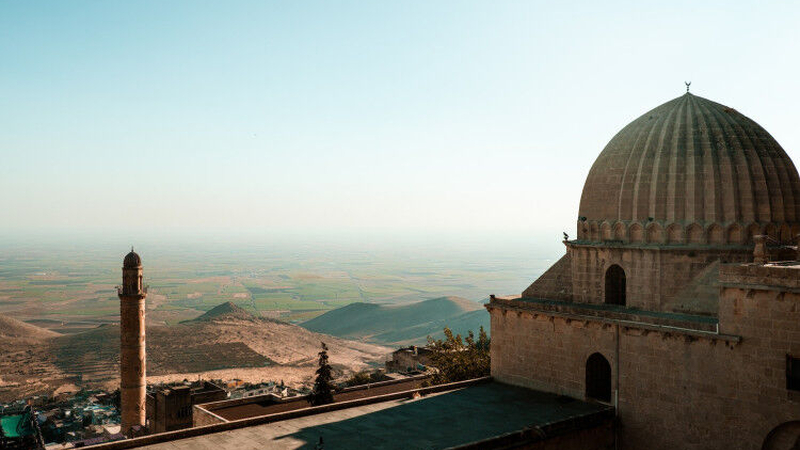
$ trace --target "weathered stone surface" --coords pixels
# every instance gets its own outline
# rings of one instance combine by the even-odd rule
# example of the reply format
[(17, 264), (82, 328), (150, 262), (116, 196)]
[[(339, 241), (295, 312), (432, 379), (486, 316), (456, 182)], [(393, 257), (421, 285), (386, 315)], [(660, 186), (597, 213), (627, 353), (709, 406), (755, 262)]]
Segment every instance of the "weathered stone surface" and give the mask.
[(621, 130), (607, 145), (595, 162), (586, 180), (579, 209), (578, 240), (596, 241), (617, 239), (622, 241), (683, 244), (740, 244), (752, 241), (752, 235), (766, 234), (775, 239), (789, 243), (800, 230), (800, 178), (790, 158), (770, 134), (755, 122), (733, 109), (688, 93), (646, 113)]
[(123, 282), (118, 293), (120, 300), (120, 340), (121, 346), (120, 361), (121, 429), (122, 433), (129, 435), (132, 427), (146, 425), (146, 354), (145, 331), (145, 306), (146, 290), (143, 284), (143, 271), (140, 257), (132, 250), (124, 259), (123, 270)]
[(608, 325), (591, 319), (578, 321), (506, 310), (502, 307), (490, 308), (492, 324), (492, 375), (500, 381), (585, 399), (586, 362), (590, 354), (600, 351), (612, 365), (612, 388), (619, 393), (618, 411), (622, 425), (618, 428), (620, 448), (641, 449), (759, 449), (770, 430), (785, 422), (800, 419), (800, 402), (786, 388), (786, 354), (800, 355), (800, 294), (723, 287), (721, 297), (719, 327), (721, 334), (742, 336), (739, 343), (699, 337), (677, 328), (670, 331), (648, 331), (622, 325)]
[(670, 312), (679, 312), (710, 315), (716, 315), (718, 302), (718, 291), (715, 286), (716, 280), (707, 273), (719, 262), (746, 262), (752, 259), (752, 250), (742, 249), (709, 248), (641, 247), (622, 245), (591, 245), (567, 242), (567, 250), (571, 261), (572, 302), (605, 304), (605, 275), (609, 267), (617, 265), (624, 269), (627, 282), (627, 306), (637, 309)]
[(325, 448), (336, 449), (491, 449), (495, 448), (608, 450), (613, 448), (613, 408), (487, 381), (484, 378), (414, 390), (233, 421), (100, 445), (97, 449), (117, 450), (128, 448), (159, 449), (305, 449), (314, 448), (323, 436)]
[(572, 300), (572, 267), (569, 252), (553, 265), (523, 292), (523, 297), (546, 298), (561, 300)]
[[(578, 239), (565, 242), (568, 254), (522, 293), (521, 299), (493, 297), (489, 304), (492, 338), (491, 375), (501, 381), (578, 398), (607, 398), (607, 390), (588, 390), (589, 386), (609, 386), (619, 415), (618, 449), (731, 449), (792, 448), (800, 433), (800, 392), (788, 388), (787, 357), (800, 358), (800, 262), (768, 263), (798, 255), (791, 245), (800, 231), (800, 177), (788, 156), (763, 128), (734, 110), (688, 93), (643, 115), (614, 137), (592, 167), (583, 190), (578, 221)], [(761, 257), (767, 264), (753, 264), (753, 242), (756, 235), (767, 235)]]

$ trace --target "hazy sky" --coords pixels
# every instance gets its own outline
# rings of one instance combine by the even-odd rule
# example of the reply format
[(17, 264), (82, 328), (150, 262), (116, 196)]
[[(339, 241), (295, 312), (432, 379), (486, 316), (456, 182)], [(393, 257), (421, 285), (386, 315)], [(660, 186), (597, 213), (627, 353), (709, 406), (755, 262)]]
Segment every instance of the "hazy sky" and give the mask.
[(189, 2), (99, 1), (2, 1), (0, 13), (0, 232), (76, 230), (130, 234), (157, 232), (306, 232), (525, 233), (560, 236), (560, 230), (574, 231), (580, 192), (589, 167), (610, 138), (629, 121), (684, 92), (683, 80), (692, 80), (692, 92), (735, 108), (765, 126), (796, 162), (800, 162), (800, 2), (558, 2), (380, 1)]

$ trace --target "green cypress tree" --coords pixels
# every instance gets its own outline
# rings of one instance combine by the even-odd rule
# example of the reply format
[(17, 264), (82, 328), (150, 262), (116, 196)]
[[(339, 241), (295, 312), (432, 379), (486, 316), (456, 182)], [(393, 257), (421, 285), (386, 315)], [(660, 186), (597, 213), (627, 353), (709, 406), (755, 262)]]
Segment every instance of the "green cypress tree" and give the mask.
[(318, 368), (316, 372), (317, 375), (312, 392), (308, 398), (309, 403), (313, 406), (328, 404), (333, 402), (333, 393), (334, 389), (333, 382), (332, 368), (329, 362), (327, 353), (328, 349), (323, 341), (322, 350), (318, 353), (319, 357)]

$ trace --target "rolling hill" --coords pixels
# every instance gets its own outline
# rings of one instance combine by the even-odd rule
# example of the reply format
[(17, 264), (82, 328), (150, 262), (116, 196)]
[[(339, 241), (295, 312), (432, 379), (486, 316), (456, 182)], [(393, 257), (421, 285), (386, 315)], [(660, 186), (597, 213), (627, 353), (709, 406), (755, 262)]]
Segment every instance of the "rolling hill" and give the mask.
[(354, 303), (328, 312), (300, 325), (309, 330), (348, 339), (356, 339), (375, 343), (397, 345), (424, 344), (428, 335), (440, 337), (445, 326), (449, 326), (454, 332), (465, 334), (470, 330), (477, 332), (481, 325), (489, 332), (489, 316), (482, 304), (458, 297), (443, 297), (402, 305), (385, 305), (362, 303)]
[(7, 340), (24, 341), (38, 341), (60, 335), (58, 333), (2, 315), (0, 315), (0, 339)]
[[(146, 328), (148, 382), (196, 378), (199, 373), (208, 378), (237, 378), (254, 381), (283, 379), (290, 385), (303, 384), (311, 379), (316, 368), (317, 356), (322, 340), (328, 345), (331, 363), (342, 372), (361, 370), (374, 363), (382, 362), (392, 349), (381, 346), (341, 339), (312, 332), (299, 326), (255, 316), (229, 302), (216, 307), (196, 319), (172, 326), (154, 326)], [(113, 388), (118, 384), (119, 368), (119, 324), (107, 324), (85, 332), (66, 335), (51, 334), (34, 341), (26, 339), (11, 353), (0, 349), (0, 369), (5, 385), (0, 387), (0, 399), (16, 396), (15, 387), (46, 392), (47, 388), (70, 379), (81, 385)]]
[(243, 308), (231, 302), (225, 302), (211, 309), (195, 319), (184, 321), (181, 323), (204, 322), (237, 319), (239, 320), (252, 321), (256, 320), (256, 316)]

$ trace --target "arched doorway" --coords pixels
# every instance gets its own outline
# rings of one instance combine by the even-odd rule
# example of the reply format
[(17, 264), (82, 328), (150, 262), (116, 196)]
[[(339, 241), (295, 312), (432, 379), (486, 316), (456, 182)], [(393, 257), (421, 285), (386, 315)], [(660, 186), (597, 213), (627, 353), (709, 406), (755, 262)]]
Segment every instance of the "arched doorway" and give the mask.
[(624, 270), (620, 266), (615, 264), (608, 268), (605, 275), (605, 303), (626, 306), (626, 276)]
[(762, 446), (762, 450), (800, 450), (800, 421), (790, 421), (782, 424), (773, 429), (766, 437)]
[(587, 359), (586, 366), (586, 397), (592, 399), (607, 402), (611, 402), (611, 367), (607, 359), (601, 353), (594, 353)]

